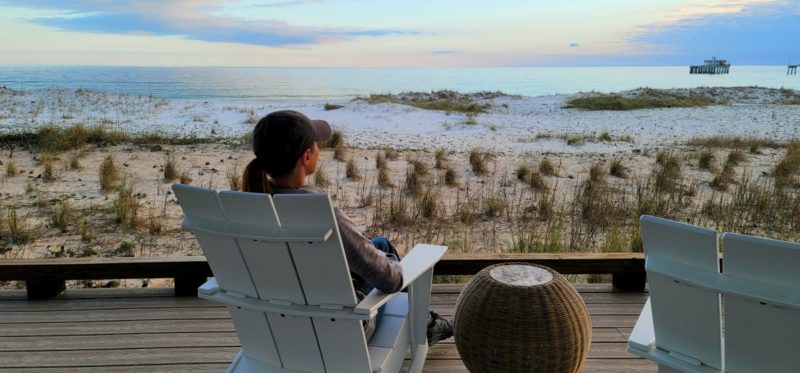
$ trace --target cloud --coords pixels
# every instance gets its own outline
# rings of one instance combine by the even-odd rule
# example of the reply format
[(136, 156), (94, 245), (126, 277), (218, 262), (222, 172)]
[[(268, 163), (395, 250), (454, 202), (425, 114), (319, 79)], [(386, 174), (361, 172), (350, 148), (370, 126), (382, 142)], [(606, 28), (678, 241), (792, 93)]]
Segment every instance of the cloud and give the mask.
[(457, 54), (459, 53), (453, 50), (434, 50), (436, 51), (431, 51), (430, 54), (435, 55), (452, 55)]
[(569, 44), (569, 47), (572, 48), (576, 48), (580, 46), (578, 43), (574, 42), (573, 42)]
[[(273, 47), (284, 46), (328, 43), (360, 37), (380, 37), (392, 35), (414, 35), (419, 33), (410, 31), (383, 29), (353, 29), (292, 25), (280, 20), (270, 19), (246, 20), (229, 16), (218, 15), (220, 8), (231, 1), (215, 0), (173, 0), (169, 1), (143, 0), (120, 2), (110, 2), (99, 0), (66, 0), (57, 2), (44, 0), (16, 1), (0, 1), (0, 5), (11, 5), (32, 8), (64, 11), (59, 16), (55, 16), (32, 19), (30, 22), (63, 30), (108, 34), (143, 34), (167, 36), (180, 36), (187, 39), (227, 43), (239, 43)], [(282, 7), (317, 2), (321, 0), (290, 0), (255, 4), (266, 7)]]
[(728, 59), (734, 64), (783, 64), (789, 59), (800, 59), (800, 48), (791, 36), (800, 35), (800, 0), (794, 0), (776, 4), (743, 6), (739, 11), (732, 13), (718, 13), (689, 18), (668, 25), (655, 25), (632, 36), (632, 42), (641, 45), (643, 49), (653, 54), (669, 55), (683, 59), (686, 64), (699, 62), (703, 59), (715, 56)]

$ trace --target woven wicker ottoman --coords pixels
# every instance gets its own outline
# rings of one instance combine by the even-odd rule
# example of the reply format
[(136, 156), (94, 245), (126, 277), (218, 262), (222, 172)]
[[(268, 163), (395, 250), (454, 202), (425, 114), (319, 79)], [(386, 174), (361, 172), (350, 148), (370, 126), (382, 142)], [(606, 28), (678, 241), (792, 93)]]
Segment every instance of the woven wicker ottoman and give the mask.
[(508, 263), (487, 267), (474, 276), (465, 286), (457, 302), (454, 328), (456, 345), (465, 366), (472, 372), (578, 372), (587, 355), (591, 340), (591, 321), (585, 305), (575, 288), (560, 274), (547, 267), (522, 263)]

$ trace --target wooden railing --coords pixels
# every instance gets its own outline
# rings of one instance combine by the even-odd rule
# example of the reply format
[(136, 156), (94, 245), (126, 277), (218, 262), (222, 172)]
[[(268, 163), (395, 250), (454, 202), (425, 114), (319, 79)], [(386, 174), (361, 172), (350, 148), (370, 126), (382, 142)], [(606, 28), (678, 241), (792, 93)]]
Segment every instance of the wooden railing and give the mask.
[[(212, 274), (205, 257), (199, 256), (185, 257), (101, 258), (14, 260), (0, 260), (0, 281), (25, 281), (28, 297), (33, 299), (48, 298), (60, 294), (65, 288), (65, 280), (133, 279), (142, 278), (171, 278), (175, 280), (175, 295), (180, 296), (196, 296), (198, 286), (205, 282)], [(489, 265), (511, 262), (520, 262), (544, 265), (562, 274), (611, 274), (614, 285), (621, 290), (643, 290), (645, 283), (644, 260), (642, 253), (565, 253), (561, 254), (459, 254), (447, 255), (435, 266), (434, 275), (473, 275)]]

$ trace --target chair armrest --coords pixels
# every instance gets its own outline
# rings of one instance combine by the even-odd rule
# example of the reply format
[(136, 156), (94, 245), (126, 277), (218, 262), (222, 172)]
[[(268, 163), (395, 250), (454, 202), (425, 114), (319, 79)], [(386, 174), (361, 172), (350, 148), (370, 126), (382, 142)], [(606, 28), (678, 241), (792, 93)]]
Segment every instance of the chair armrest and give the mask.
[(655, 343), (654, 329), (650, 299), (648, 298), (628, 340), (628, 351), (634, 354), (641, 356), (647, 355)]
[[(433, 245), (425, 244), (417, 244), (400, 262), (403, 274), (403, 288), (407, 287), (427, 271), (432, 270), (434, 266), (441, 258), (448, 249), (444, 246)], [(355, 308), (355, 313), (360, 314), (369, 314), (371, 317), (377, 314), (377, 309), (387, 302), (398, 293), (384, 293), (374, 288)]]
[(198, 294), (205, 295), (211, 295), (215, 293), (219, 290), (218, 284), (215, 277), (211, 277), (202, 285), (198, 288)]

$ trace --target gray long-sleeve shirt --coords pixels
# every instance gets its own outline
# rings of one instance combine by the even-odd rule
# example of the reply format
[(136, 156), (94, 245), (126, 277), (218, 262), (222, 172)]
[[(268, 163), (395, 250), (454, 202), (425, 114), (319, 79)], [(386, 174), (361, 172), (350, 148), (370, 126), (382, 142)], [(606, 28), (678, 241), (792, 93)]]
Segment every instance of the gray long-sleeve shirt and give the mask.
[[(354, 284), (355, 293), (360, 302), (366, 295), (360, 289), (363, 281), (386, 293), (393, 293), (401, 290), (403, 282), (402, 269), (397, 261), (390, 259), (384, 252), (377, 250), (370, 240), (363, 235), (355, 224), (338, 208), (334, 207), (334, 212), (349, 268)], [(273, 193), (277, 194), (286, 193), (324, 193), (312, 186), (304, 186), (303, 188), (291, 189), (273, 188)], [(365, 333), (368, 340), (374, 331), (374, 319), (365, 323)]]

